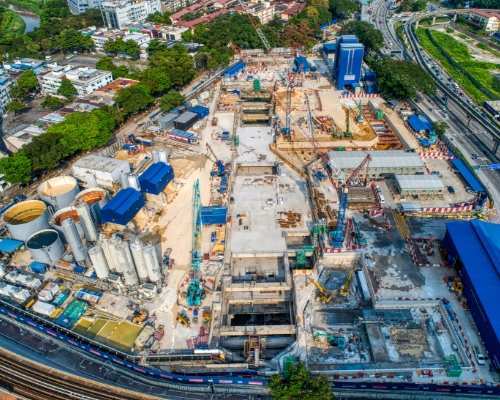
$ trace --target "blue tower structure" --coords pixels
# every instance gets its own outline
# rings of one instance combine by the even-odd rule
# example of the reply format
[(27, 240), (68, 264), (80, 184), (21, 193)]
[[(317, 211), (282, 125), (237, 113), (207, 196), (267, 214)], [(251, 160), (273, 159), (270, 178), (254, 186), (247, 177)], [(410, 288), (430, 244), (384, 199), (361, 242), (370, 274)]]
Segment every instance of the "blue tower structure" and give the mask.
[(360, 43), (355, 35), (341, 35), (337, 41), (336, 53), (334, 69), (334, 77), (336, 81), (336, 89), (341, 90), (348, 88), (354, 88), (358, 86), (361, 78), (361, 69), (363, 61), (364, 49), (364, 45)]

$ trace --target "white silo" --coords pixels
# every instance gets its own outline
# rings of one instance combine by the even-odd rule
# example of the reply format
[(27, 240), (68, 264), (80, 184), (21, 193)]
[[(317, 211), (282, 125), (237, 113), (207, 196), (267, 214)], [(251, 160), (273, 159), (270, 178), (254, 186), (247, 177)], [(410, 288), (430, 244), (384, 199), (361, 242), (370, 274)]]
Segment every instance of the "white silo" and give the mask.
[(71, 218), (66, 218), (68, 219), (63, 220), (61, 224), (64, 235), (68, 243), (73, 254), (75, 260), (79, 262), (84, 261), (87, 257), (87, 248), (83, 243), (81, 239), (75, 223)]
[(12, 238), (19, 240), (25, 241), (34, 233), (49, 227), (49, 217), (46, 204), (42, 201), (38, 200), (27, 200), (18, 203), (9, 208), (3, 215), (3, 219)]
[(137, 190), (137, 191), (141, 191), (139, 180), (136, 174), (128, 174), (127, 178), (128, 182), (128, 187), (130, 187)]
[(163, 150), (156, 150), (152, 152), (153, 163), (160, 162), (168, 163), (167, 158), (168, 160), (167, 152)]
[(126, 266), (126, 261), (123, 256), (122, 247), (122, 241), (121, 237), (114, 235), (110, 241), (110, 259), (108, 259), (108, 264), (111, 258), (114, 265), (116, 272), (122, 274), (125, 272)]
[(117, 250), (120, 255), (120, 263), (122, 263), (123, 269), (123, 276), (126, 286), (132, 286), (137, 285), (139, 282), (138, 277), (130, 250), (129, 245), (127, 241), (121, 241), (121, 242)]
[(96, 274), (99, 279), (107, 279), (109, 275), (109, 269), (102, 247), (97, 245), (88, 249), (88, 253), (94, 270)]
[(98, 233), (88, 204), (83, 202), (77, 206), (77, 211), (80, 218), (80, 221), (83, 228), (86, 239), (93, 242), (97, 241)]
[(129, 173), (122, 173), (120, 177), (120, 181), (122, 189), (129, 187), (128, 174)]
[(144, 282), (148, 280), (148, 270), (145, 263), (143, 252), (143, 246), (142, 242), (137, 238), (136, 240), (130, 243), (130, 248), (138, 276), (141, 282)]
[(109, 268), (111, 272), (117, 272), (116, 263), (111, 239), (106, 237), (102, 234), (100, 234), (99, 238), (99, 242), (100, 244), (104, 254)]
[(156, 283), (161, 280), (162, 273), (161, 268), (156, 251), (155, 246), (150, 244), (143, 247), (143, 251), (145, 263), (147, 268), (149, 280)]
[(55, 229), (45, 229), (35, 233), (26, 240), (26, 246), (29, 250), (34, 261), (38, 261), (49, 265), (53, 265), (63, 257), (64, 253), (64, 247), (59, 234)]

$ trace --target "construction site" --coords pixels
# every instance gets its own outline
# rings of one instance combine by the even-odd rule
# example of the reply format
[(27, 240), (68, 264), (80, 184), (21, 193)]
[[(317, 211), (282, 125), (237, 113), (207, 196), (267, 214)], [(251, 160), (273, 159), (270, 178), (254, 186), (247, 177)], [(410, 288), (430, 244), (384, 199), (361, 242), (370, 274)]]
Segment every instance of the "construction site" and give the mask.
[[(288, 49), (273, 49), (266, 53), (257, 50), (244, 52), (227, 73), (190, 103), (165, 114), (158, 110), (142, 118), (137, 131), (96, 154), (84, 156), (73, 164), (69, 173), (42, 183), (32, 199), (12, 203), (2, 218), (12, 240), (20, 242), (1, 271), (0, 293), (12, 300), (28, 291), (19, 305), (99, 343), (141, 356), (144, 364), (172, 370), (196, 372), (241, 369), (278, 369), (295, 358), (305, 361), (312, 371), (339, 377), (425, 382), (490, 382), (496, 378), (476, 360), (481, 343), (467, 311), (458, 274), (445, 262), (440, 245), (448, 219), (487, 218), (489, 210), (482, 194), (474, 191), (449, 160), (453, 158), (438, 141), (430, 147), (422, 146), (406, 122), (403, 111), (393, 109), (375, 94), (351, 94), (333, 87), (329, 62), (318, 53), (300, 59)], [(29, 288), (16, 275), (26, 275), (39, 283)]]

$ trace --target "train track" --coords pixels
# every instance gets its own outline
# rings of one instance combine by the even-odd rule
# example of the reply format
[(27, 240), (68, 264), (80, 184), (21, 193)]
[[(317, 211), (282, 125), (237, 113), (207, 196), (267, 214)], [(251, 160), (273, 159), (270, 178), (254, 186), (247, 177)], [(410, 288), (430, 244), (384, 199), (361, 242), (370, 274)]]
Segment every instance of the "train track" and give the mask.
[(21, 395), (31, 399), (44, 400), (70, 400), (74, 399), (83, 400), (156, 400), (160, 398), (104, 384), (71, 374), (65, 373), (55, 369), (19, 356), (5, 349), (0, 348), (0, 385), (8, 389), (15, 394)]

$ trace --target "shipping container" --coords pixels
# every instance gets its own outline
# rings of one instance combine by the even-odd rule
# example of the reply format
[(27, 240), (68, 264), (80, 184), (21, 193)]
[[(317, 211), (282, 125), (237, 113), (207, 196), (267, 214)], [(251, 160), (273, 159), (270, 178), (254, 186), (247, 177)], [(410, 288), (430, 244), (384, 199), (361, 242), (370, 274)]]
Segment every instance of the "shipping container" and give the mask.
[(198, 118), (201, 119), (207, 117), (209, 114), (209, 108), (204, 106), (198, 105), (195, 106), (190, 108), (189, 107), (189, 111), (198, 115)]
[(201, 207), (201, 219), (203, 224), (206, 225), (214, 224), (218, 225), (226, 223), (227, 215), (227, 207), (207, 206), (209, 207)]
[(195, 144), (198, 143), (198, 136), (192, 132), (187, 131), (178, 129), (173, 129), (168, 133), (168, 137), (173, 140), (174, 140), (191, 144)]
[(179, 117), (174, 120), (174, 125), (176, 129), (186, 130), (187, 129), (191, 128), (196, 122), (199, 118), (198, 114), (195, 113), (190, 111), (185, 111), (187, 112), (182, 113)]
[(119, 191), (104, 207), (101, 212), (101, 218), (103, 223), (111, 222), (116, 224), (125, 225), (131, 220), (144, 205), (145, 203), (144, 197), (142, 193), (132, 188), (127, 188)]
[(144, 173), (139, 176), (139, 180), (142, 191), (148, 193), (157, 195), (163, 191), (168, 184), (168, 183), (172, 181), (174, 177), (174, 172), (172, 168), (169, 164), (162, 162), (156, 162), (149, 167)]
[(32, 272), (39, 274), (43, 274), (47, 271), (48, 265), (40, 262), (34, 261), (30, 263), (29, 268), (30, 268)]

